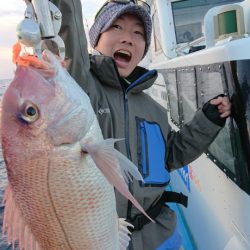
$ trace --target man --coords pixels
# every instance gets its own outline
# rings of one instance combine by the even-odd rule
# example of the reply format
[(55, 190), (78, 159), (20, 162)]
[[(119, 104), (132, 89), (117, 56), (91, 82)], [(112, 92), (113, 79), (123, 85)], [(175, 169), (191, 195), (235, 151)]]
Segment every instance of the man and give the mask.
[(71, 74), (90, 97), (92, 105), (95, 111), (105, 138), (125, 138), (124, 142), (119, 142), (116, 148), (130, 159), (137, 165), (145, 180), (145, 184), (134, 182), (129, 184), (129, 188), (135, 197), (146, 211), (161, 207), (152, 215), (156, 223), (152, 223), (143, 219), (143, 223), (138, 223), (138, 211), (126, 200), (116, 193), (118, 215), (135, 224), (135, 229), (132, 233), (132, 238), (130, 249), (139, 250), (168, 249), (179, 249), (181, 245), (181, 238), (176, 227), (176, 214), (160, 199), (169, 181), (169, 172), (190, 163), (204, 152), (223, 126), (226, 118), (230, 115), (231, 105), (227, 98), (221, 96), (204, 105), (203, 109), (198, 110), (192, 121), (184, 126), (179, 132), (173, 132), (168, 123), (167, 111), (159, 105), (149, 96), (142, 91), (152, 86), (157, 76), (157, 71), (153, 70), (149, 71), (137, 65), (146, 54), (150, 45), (152, 26), (148, 5), (139, 1), (119, 0), (107, 1), (97, 14), (93, 25), (90, 30), (90, 42), (95, 50), (92, 55), (88, 56), (86, 38), (84, 34), (80, 0), (52, 0), (59, 7), (63, 15), (62, 29), (60, 34), (66, 43), (66, 56), (72, 60), (69, 69)]

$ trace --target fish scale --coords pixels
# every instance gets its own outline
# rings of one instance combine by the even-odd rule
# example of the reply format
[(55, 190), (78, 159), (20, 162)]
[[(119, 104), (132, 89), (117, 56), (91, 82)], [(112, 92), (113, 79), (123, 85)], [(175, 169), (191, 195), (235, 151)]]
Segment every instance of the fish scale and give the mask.
[[(96, 249), (112, 249), (109, 245), (105, 245), (112, 239), (107, 240), (107, 236), (112, 237), (117, 237), (117, 229), (116, 220), (109, 220), (116, 215), (116, 210), (114, 209), (110, 210), (110, 207), (115, 208), (115, 200), (113, 194), (113, 188), (107, 181), (96, 167), (92, 159), (88, 156), (84, 156), (79, 161), (85, 162), (84, 166), (78, 162), (72, 165), (72, 161), (70, 159), (70, 170), (66, 176), (65, 173), (65, 164), (58, 164), (58, 158), (60, 159), (67, 152), (69, 156), (68, 158), (74, 154), (74, 151), (79, 151), (72, 148), (72, 151), (66, 150), (65, 151), (58, 148), (54, 150), (51, 164), (57, 168), (54, 172), (51, 168), (49, 178), (50, 188), (55, 209), (65, 231), (68, 232), (67, 236), (73, 249), (79, 249), (84, 244), (82, 235), (74, 232), (75, 231), (82, 231), (82, 227), (86, 229), (84, 231), (87, 241), (94, 242)], [(67, 205), (72, 206), (71, 204), (75, 204), (72, 209), (64, 209)], [(106, 234), (113, 227), (113, 233)], [(65, 193), (58, 191), (65, 189)], [(100, 242), (99, 247), (96, 242)], [(89, 179), (85, 179), (87, 175)], [(68, 197), (66, 200), (64, 196)]]

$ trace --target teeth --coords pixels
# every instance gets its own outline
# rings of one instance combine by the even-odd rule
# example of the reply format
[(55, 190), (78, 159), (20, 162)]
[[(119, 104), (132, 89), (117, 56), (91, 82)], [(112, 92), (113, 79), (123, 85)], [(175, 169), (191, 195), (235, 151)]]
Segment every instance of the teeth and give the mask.
[(122, 50), (118, 50), (117, 52), (125, 54), (129, 56), (130, 56), (130, 53), (128, 51)]

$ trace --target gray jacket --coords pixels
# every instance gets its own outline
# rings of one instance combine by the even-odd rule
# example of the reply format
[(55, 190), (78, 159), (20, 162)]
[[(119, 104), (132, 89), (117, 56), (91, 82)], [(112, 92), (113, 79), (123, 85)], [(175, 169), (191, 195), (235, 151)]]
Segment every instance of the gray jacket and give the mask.
[[(137, 165), (145, 180), (144, 185), (135, 181), (130, 185), (131, 191), (135, 197), (146, 210), (160, 198), (168, 182), (168, 172), (181, 167), (191, 162), (204, 152), (214, 139), (221, 128), (207, 119), (202, 110), (198, 110), (192, 121), (176, 133), (172, 130), (168, 122), (167, 111), (142, 91), (153, 85), (158, 73), (137, 67), (131, 77), (132, 82), (128, 87), (124, 80), (119, 77), (116, 67), (112, 58), (100, 55), (88, 55), (87, 46), (83, 25), (80, 0), (52, 0), (63, 12), (63, 20), (61, 33), (66, 45), (66, 56), (72, 60), (69, 71), (79, 84), (89, 96), (98, 119), (105, 138), (126, 138), (117, 144), (117, 149), (129, 158)], [(157, 223), (150, 223), (144, 226), (142, 230), (133, 232), (132, 237), (133, 248), (137, 250), (153, 250), (160, 246), (165, 240), (171, 236), (176, 225), (176, 215), (170, 208), (164, 206), (156, 219)], [(127, 200), (117, 193), (117, 210), (119, 216), (127, 218), (135, 216), (139, 211), (135, 208), (130, 206)]]

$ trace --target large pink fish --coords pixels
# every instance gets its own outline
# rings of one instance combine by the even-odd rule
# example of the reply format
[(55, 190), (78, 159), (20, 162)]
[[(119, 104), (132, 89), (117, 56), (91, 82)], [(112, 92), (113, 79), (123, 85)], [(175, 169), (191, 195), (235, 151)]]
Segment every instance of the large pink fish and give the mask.
[(18, 66), (13, 80), (4, 95), (2, 103), (1, 132), (4, 159), (6, 164), (9, 183), (5, 193), (5, 210), (3, 228), (9, 243), (14, 243), (18, 239), (20, 249), (71, 250), (125, 249), (129, 241), (127, 223), (117, 217), (114, 187), (134, 203), (137, 208), (143, 212), (140, 206), (129, 192), (123, 177), (127, 178), (130, 174), (137, 179), (142, 179), (136, 167), (121, 154), (113, 148), (114, 139), (104, 140), (100, 128), (88, 97), (51, 53), (47, 52), (50, 63), (56, 73), (51, 77), (41, 70), (30, 67)]

